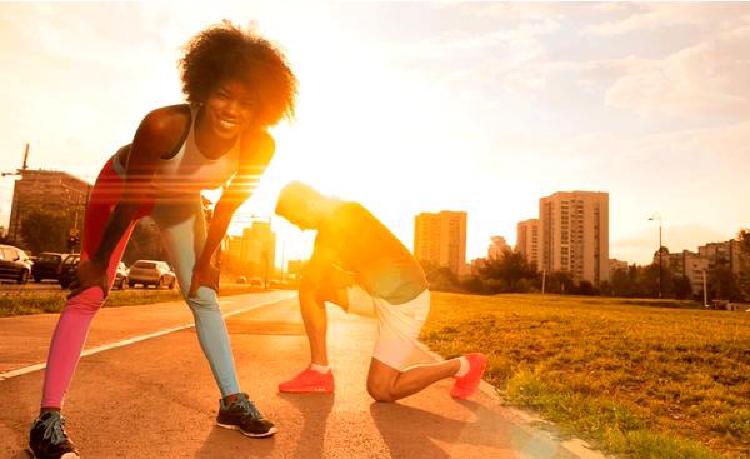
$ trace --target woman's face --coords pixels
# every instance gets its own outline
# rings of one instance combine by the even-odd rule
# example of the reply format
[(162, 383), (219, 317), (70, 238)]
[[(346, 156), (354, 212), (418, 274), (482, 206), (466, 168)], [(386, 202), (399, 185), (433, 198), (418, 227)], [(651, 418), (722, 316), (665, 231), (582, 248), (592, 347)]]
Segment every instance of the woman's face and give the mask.
[(236, 80), (228, 80), (218, 85), (209, 95), (205, 103), (205, 118), (206, 124), (215, 135), (223, 139), (231, 139), (237, 136), (253, 120), (255, 101), (246, 84)]

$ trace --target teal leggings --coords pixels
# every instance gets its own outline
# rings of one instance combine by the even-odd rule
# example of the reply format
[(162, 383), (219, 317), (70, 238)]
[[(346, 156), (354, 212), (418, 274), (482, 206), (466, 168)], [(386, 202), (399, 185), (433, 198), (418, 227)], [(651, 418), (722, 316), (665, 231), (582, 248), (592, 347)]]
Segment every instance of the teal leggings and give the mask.
[(158, 225), (171, 263), (174, 267), (183, 297), (193, 313), (197, 333), (201, 347), (210, 364), (214, 376), (223, 396), (239, 393), (239, 387), (234, 366), (233, 356), (227, 330), (219, 306), (216, 291), (206, 287), (200, 287), (195, 297), (189, 299), (188, 292), (195, 262), (202, 250), (206, 239), (206, 225), (200, 195), (190, 204), (156, 204), (152, 212), (152, 216)]

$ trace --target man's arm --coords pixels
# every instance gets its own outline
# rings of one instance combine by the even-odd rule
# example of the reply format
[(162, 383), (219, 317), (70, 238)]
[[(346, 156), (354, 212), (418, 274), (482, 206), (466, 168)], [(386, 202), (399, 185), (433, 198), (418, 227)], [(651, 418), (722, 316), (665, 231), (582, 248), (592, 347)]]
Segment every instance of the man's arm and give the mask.
[(225, 189), (216, 205), (209, 227), (206, 241), (203, 249), (196, 262), (193, 278), (188, 296), (194, 296), (199, 286), (204, 284), (218, 292), (218, 272), (211, 264), (213, 256), (225, 235), (232, 217), (238, 208), (251, 196), (273, 156), (275, 149), (274, 139), (266, 132), (261, 132), (248, 139), (242, 147), (243, 154), (241, 158), (239, 171)]

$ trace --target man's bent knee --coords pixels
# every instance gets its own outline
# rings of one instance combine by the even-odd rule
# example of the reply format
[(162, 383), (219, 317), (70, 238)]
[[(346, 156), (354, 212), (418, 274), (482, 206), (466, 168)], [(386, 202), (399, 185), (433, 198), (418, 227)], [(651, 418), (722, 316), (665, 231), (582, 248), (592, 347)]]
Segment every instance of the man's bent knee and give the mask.
[(380, 381), (368, 381), (367, 386), (367, 391), (370, 396), (376, 401), (381, 402), (392, 402), (396, 400), (396, 397), (394, 396), (391, 384), (386, 382)]

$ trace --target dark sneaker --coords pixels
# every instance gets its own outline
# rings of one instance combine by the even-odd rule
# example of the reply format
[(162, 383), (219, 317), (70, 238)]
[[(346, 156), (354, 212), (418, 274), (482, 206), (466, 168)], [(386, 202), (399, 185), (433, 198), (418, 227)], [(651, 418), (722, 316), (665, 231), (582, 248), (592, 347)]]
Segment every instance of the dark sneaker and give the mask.
[(219, 426), (230, 429), (238, 430), (243, 434), (250, 437), (258, 438), (269, 437), (275, 434), (277, 430), (273, 423), (264, 418), (247, 395), (248, 394), (238, 394), (237, 400), (228, 405), (224, 400), (220, 400), (220, 406), (216, 421)]
[(54, 411), (50, 411), (43, 414), (33, 422), (30, 432), (29, 447), (31, 452), (36, 459), (76, 459), (80, 457), (78, 451), (73, 443), (68, 437), (64, 428), (65, 420), (59, 412)]

